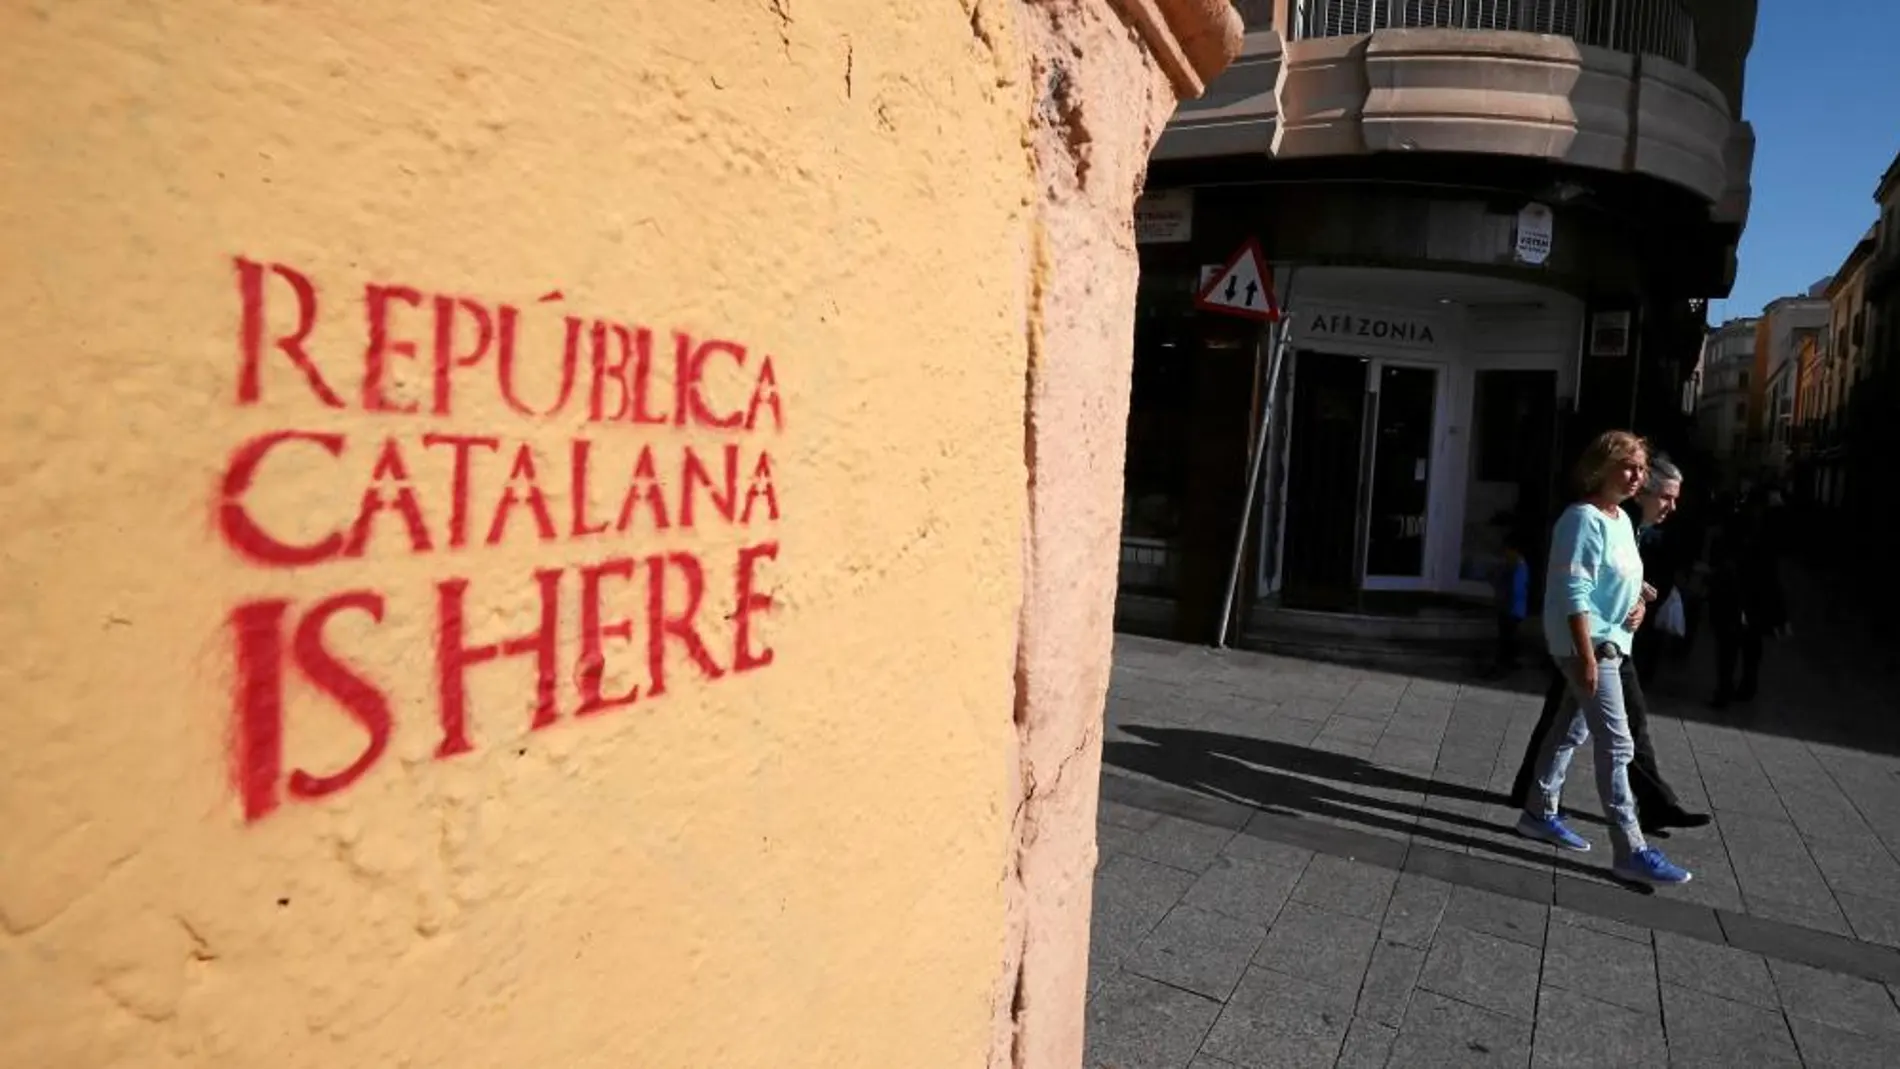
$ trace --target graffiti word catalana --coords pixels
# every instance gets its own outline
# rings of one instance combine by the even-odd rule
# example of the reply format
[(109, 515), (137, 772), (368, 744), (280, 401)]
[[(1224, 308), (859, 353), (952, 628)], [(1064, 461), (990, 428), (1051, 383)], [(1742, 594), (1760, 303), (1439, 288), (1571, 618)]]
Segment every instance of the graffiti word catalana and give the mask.
[[(228, 615), (233, 650), (233, 778), (246, 820), (263, 819), (287, 800), (310, 801), (347, 789), (378, 765), (396, 728), (388, 681), (340, 652), (332, 627), (375, 635), (400, 601), (432, 621), (428, 671), (438, 761), (476, 749), (469, 678), (517, 662), (526, 730), (540, 730), (663, 697), (683, 672), (702, 683), (767, 667), (774, 659), (758, 624), (774, 607), (767, 574), (778, 561), (780, 505), (769, 446), (784, 427), (783, 407), (772, 358), (731, 340), (555, 312), (558, 290), (524, 306), (373, 282), (335, 299), (293, 266), (237, 258), (237, 407), (298, 414), (234, 444), (214, 501), (217, 531), (238, 559), (269, 571), (340, 569), (367, 558), (455, 556), (502, 545), (599, 545), (586, 563), (533, 569), (515, 590), (481, 590), (465, 576), (441, 575), (421, 590), (381, 589), (341, 580), (323, 597), (253, 597)], [(315, 694), (361, 733), (360, 750), (340, 767), (312, 770), (288, 752), (287, 694)], [(716, 560), (666, 541), (715, 526), (744, 531), (737, 548)], [(480, 624), (527, 595), (533, 624), (513, 634), (491, 634)], [(469, 412), (513, 420), (519, 433), (469, 433)], [(331, 428), (338, 410), (353, 414), (351, 433)], [(340, 487), (338, 495), (309, 495), (311, 486)]]

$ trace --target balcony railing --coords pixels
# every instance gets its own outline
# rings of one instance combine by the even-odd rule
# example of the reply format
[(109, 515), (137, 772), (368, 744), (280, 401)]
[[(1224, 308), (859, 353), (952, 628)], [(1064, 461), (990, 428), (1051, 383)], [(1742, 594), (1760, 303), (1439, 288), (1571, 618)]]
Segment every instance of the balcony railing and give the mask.
[(1294, 0), (1292, 39), (1361, 35), (1384, 29), (1422, 28), (1509, 31), (1558, 35), (1619, 52), (1655, 55), (1692, 69), (1696, 66), (1695, 22), (1682, 0)]

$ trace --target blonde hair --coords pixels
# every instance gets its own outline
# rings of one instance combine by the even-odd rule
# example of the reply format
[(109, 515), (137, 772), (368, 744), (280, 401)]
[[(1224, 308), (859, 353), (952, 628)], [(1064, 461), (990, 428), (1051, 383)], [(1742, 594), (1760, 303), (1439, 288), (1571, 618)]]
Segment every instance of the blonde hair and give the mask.
[(1612, 430), (1599, 435), (1583, 452), (1574, 470), (1574, 477), (1580, 493), (1587, 496), (1596, 493), (1616, 471), (1639, 457), (1646, 469), (1650, 452), (1648, 444), (1644, 439), (1628, 431)]

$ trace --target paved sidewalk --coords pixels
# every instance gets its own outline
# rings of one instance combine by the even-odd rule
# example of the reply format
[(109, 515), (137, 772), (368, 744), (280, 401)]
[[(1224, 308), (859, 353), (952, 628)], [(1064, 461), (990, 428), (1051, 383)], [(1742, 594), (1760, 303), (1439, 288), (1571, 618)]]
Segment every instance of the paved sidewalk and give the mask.
[(1513, 836), (1505, 797), (1542, 698), (1528, 673), (1515, 691), (1126, 638), (1118, 639), (1108, 718), (1091, 961), (1088, 1064), (1093, 1069), (1259, 1069), (1312, 1066), (1900, 1065), (1900, 819), (1900, 709), (1878, 685), (1828, 657), (1826, 642), (1771, 648), (1760, 703), (1725, 723), (1696, 703), (1707, 669), (1689, 664), (1651, 697), (1660, 762), (1690, 807), (1713, 811), (1716, 823), (1656, 843), (1696, 873), (1691, 885), (1646, 895), (1607, 876), (1608, 840), (1585, 762), (1579, 762), (1565, 799), (1595, 851), (1565, 856)]

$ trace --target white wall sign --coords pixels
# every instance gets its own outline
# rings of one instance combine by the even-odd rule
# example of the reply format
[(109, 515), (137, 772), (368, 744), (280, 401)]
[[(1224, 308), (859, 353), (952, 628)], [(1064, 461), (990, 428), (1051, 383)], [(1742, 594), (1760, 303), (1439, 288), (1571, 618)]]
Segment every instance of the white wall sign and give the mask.
[(1138, 244), (1180, 243), (1190, 241), (1192, 234), (1194, 195), (1192, 189), (1177, 189), (1145, 193), (1138, 198), (1135, 207), (1136, 240)]
[(1597, 312), (1590, 317), (1589, 355), (1593, 357), (1622, 357), (1630, 355), (1631, 312), (1625, 310), (1619, 311)]
[(1518, 213), (1516, 226), (1515, 255), (1518, 260), (1528, 265), (1541, 265), (1546, 262), (1551, 251), (1553, 238), (1553, 213), (1548, 206), (1538, 203), (1529, 203)]

